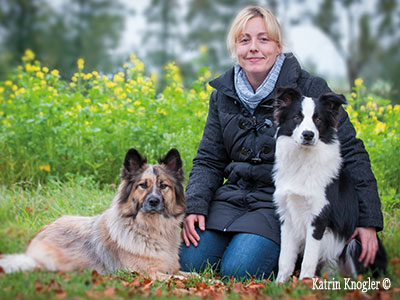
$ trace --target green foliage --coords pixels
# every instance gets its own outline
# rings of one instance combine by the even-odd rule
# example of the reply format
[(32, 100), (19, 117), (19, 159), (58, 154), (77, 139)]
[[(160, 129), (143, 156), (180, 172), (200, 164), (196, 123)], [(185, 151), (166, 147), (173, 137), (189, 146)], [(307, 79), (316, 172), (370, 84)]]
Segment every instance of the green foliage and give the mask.
[(89, 176), (102, 183), (116, 183), (125, 153), (131, 147), (136, 148), (152, 162), (164, 154), (172, 147), (178, 148), (183, 158), (185, 171), (188, 172), (202, 134), (207, 112), (207, 102), (211, 89), (205, 85), (209, 72), (205, 72), (189, 89), (183, 89), (178, 68), (172, 63), (166, 66), (166, 77), (167, 87), (157, 96), (155, 90), (156, 78), (143, 76), (144, 64), (132, 55), (129, 63), (124, 65), (124, 70), (109, 77), (101, 76), (96, 72), (83, 73), (84, 63), (82, 59), (78, 60), (78, 72), (74, 74), (70, 84), (60, 79), (57, 70), (50, 70), (33, 60), (35, 55), (30, 51), (23, 57), (24, 65), (11, 74), (9, 79), (0, 84), (0, 182), (7, 185), (23, 181), (44, 182), (51, 178), (65, 179), (71, 176)]
[(130, 13), (120, 1), (96, 0), (63, 0), (54, 2), (46, 0), (0, 0), (0, 29), (2, 33), (0, 37), (0, 77), (3, 79), (13, 67), (17, 66), (22, 55), (27, 48), (33, 49), (42, 62), (50, 68), (58, 68), (64, 78), (72, 76), (76, 59), (84, 57), (89, 70), (100, 69), (104, 72), (108, 72), (114, 69), (116, 61), (120, 59), (117, 54), (109, 55), (110, 51), (118, 46), (123, 31), (125, 16)]
[(384, 204), (390, 208), (400, 208), (400, 159), (399, 155), (400, 151), (400, 122), (400, 105), (391, 105), (389, 100), (380, 97), (367, 92), (361, 78), (355, 80), (354, 92), (350, 95), (349, 100), (350, 104), (347, 108), (350, 118), (356, 129), (359, 138), (363, 140), (366, 148), (369, 153), (373, 170), (378, 182), (378, 187)]

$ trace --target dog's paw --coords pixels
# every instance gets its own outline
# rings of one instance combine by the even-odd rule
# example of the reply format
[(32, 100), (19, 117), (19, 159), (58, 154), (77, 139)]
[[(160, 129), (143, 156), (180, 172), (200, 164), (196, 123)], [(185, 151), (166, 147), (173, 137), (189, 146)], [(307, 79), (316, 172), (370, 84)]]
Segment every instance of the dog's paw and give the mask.
[(277, 284), (286, 282), (287, 280), (290, 276), (290, 274), (288, 273), (278, 272), (278, 274), (275, 281), (276, 281)]

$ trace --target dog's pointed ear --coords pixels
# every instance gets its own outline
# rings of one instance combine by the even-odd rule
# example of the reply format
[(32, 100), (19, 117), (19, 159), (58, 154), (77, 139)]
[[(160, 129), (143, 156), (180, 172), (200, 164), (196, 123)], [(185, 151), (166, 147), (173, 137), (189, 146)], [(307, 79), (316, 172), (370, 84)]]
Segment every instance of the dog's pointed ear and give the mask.
[(281, 121), (281, 117), (283, 110), (287, 107), (289, 107), (294, 100), (301, 98), (301, 94), (299, 90), (294, 88), (289, 88), (281, 87), (276, 89), (275, 94), (275, 99), (273, 103), (274, 111), (273, 116), (274, 114), (274, 120), (275, 124), (280, 125)]
[(174, 148), (172, 148), (165, 156), (157, 160), (160, 165), (164, 165), (167, 169), (180, 175), (183, 177), (182, 161), (178, 150)]
[(136, 172), (138, 170), (147, 162), (147, 159), (141, 156), (139, 152), (136, 149), (132, 148), (127, 151), (123, 164), (124, 168), (122, 172), (122, 177), (128, 173)]
[(293, 102), (293, 100), (297, 99), (301, 97), (301, 94), (299, 90), (294, 88), (289, 88), (279, 87), (281, 88), (277, 88), (275, 94), (276, 94), (274, 104), (273, 104), (275, 108), (287, 107), (288, 106)]
[(348, 103), (347, 102), (345, 96), (341, 94), (337, 94), (332, 92), (329, 92), (324, 94), (319, 97), (319, 101), (330, 111), (334, 113), (336, 116), (339, 112), (340, 105), (344, 105)]

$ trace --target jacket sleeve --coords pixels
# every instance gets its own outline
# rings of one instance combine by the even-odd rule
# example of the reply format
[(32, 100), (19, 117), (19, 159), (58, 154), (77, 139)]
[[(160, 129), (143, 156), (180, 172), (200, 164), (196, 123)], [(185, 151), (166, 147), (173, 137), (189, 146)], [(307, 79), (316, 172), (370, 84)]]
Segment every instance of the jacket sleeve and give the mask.
[(224, 145), (221, 127), (218, 115), (217, 100), (217, 91), (214, 91), (210, 98), (208, 115), (204, 130), (202, 139), (198, 148), (197, 154), (193, 161), (193, 166), (189, 176), (186, 192), (187, 214), (197, 214), (208, 215), (208, 207), (217, 189), (223, 182), (223, 174), (226, 166), (230, 160)]
[(369, 156), (362, 141), (356, 137), (356, 132), (352, 124), (349, 119), (347, 112), (343, 109), (341, 109), (338, 132), (339, 139), (341, 144), (341, 151), (344, 165), (343, 167), (345, 172), (349, 175), (353, 182), (358, 200), (359, 206), (359, 218), (357, 226), (362, 227), (375, 227), (379, 231), (383, 229), (383, 218), (381, 210), (381, 204), (377, 188), (377, 183), (371, 168)]

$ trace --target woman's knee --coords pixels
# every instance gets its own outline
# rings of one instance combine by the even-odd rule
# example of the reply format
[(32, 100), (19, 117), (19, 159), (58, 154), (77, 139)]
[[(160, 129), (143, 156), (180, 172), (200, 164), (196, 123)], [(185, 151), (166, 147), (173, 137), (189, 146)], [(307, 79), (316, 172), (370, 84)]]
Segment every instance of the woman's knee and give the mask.
[(238, 234), (242, 236), (235, 237), (229, 245), (222, 259), (221, 266), (221, 275), (231, 278), (232, 276), (239, 280), (255, 276), (259, 279), (265, 278), (269, 278), (272, 274), (276, 273), (280, 249), (278, 245), (269, 239), (257, 235), (247, 234)]
[(230, 238), (218, 232), (206, 230), (207, 231), (202, 231), (198, 230), (200, 240), (197, 247), (192, 244), (188, 247), (183, 243), (181, 244), (180, 259), (180, 265), (182, 270), (188, 272), (192, 271), (201, 272), (208, 267), (210, 267), (216, 270), (220, 263), (223, 254), (229, 242)]

